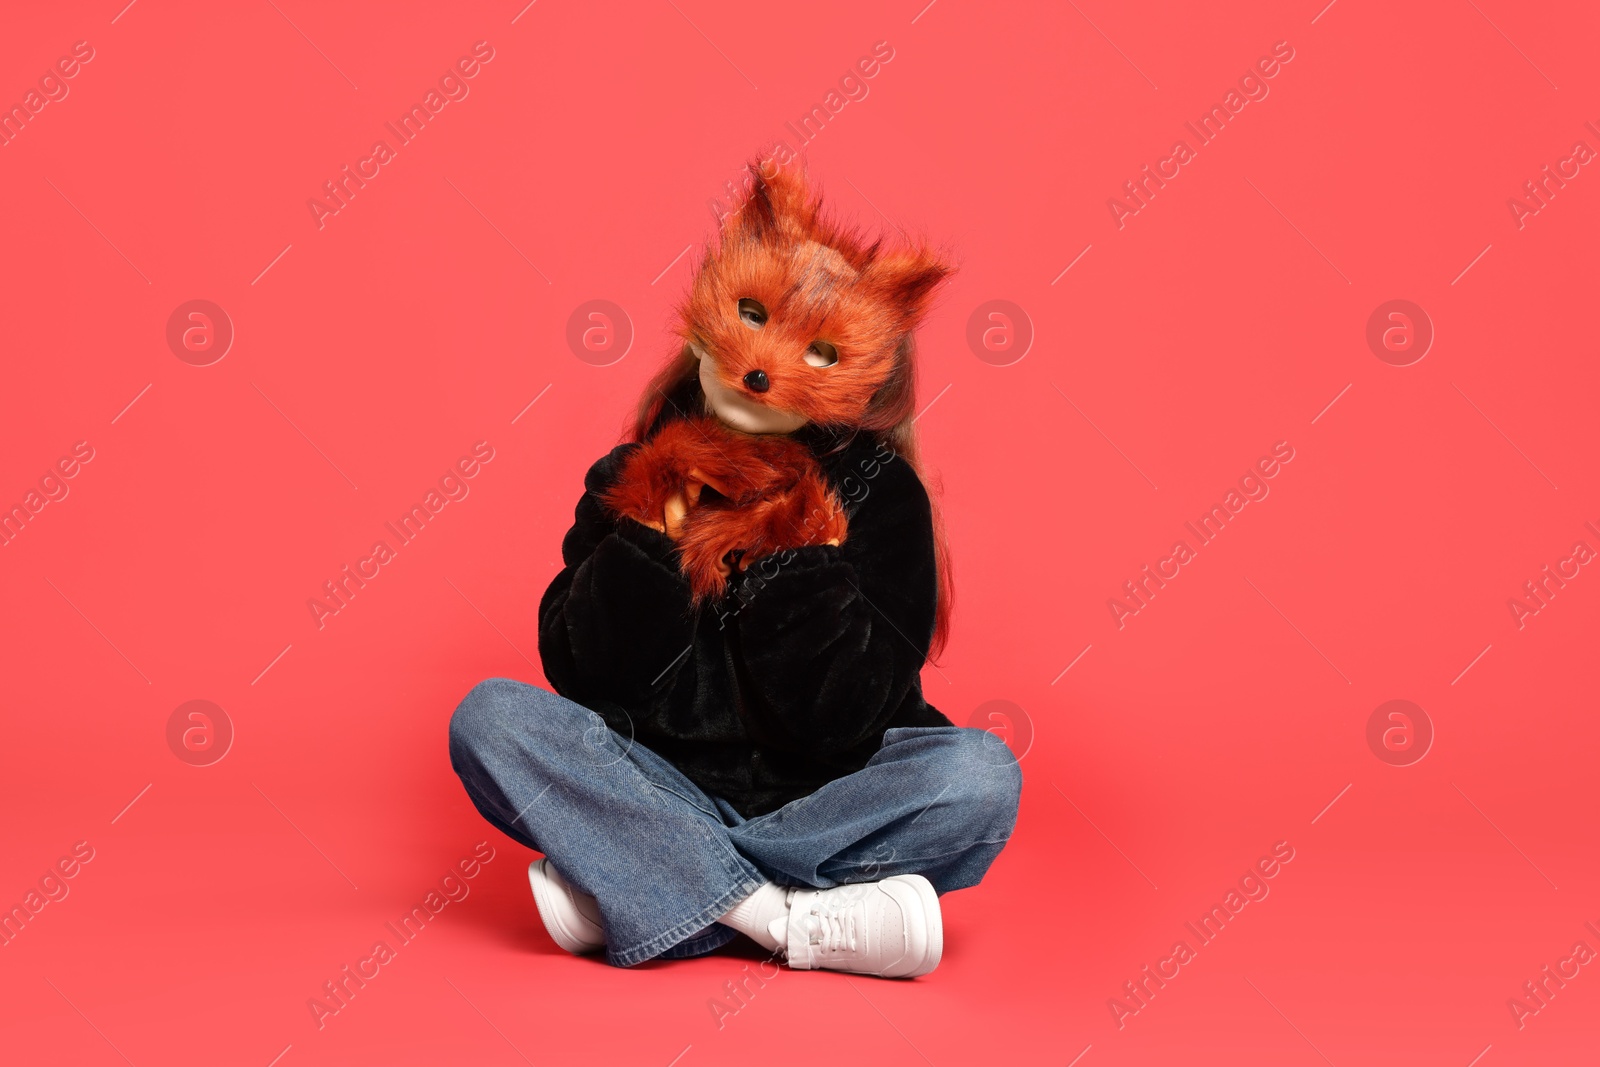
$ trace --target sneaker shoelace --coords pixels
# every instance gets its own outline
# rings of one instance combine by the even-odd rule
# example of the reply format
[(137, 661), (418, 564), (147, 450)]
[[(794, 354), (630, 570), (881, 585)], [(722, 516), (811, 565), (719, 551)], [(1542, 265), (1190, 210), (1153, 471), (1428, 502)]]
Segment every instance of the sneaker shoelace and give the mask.
[(842, 952), (852, 952), (857, 948), (858, 924), (865, 921), (855, 899), (815, 900), (808, 909), (807, 941), (814, 956), (823, 957)]

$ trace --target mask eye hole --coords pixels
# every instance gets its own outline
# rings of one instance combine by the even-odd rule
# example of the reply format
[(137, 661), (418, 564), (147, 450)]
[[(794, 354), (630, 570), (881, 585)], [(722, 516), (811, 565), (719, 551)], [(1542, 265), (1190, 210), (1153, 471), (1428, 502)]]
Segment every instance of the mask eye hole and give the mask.
[(821, 368), (831, 367), (838, 362), (838, 354), (835, 346), (825, 341), (817, 340), (809, 346), (804, 356), (805, 362), (811, 366)]
[(767, 323), (768, 313), (765, 307), (760, 302), (750, 298), (743, 298), (738, 301), (738, 311), (741, 319), (750, 329), (759, 330)]

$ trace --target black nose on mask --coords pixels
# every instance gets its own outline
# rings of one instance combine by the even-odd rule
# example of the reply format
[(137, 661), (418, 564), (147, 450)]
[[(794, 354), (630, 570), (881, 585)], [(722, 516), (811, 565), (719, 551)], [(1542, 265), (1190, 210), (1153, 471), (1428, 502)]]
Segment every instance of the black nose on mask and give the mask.
[(771, 386), (766, 372), (762, 370), (753, 370), (744, 375), (743, 382), (749, 389), (757, 393), (765, 393)]

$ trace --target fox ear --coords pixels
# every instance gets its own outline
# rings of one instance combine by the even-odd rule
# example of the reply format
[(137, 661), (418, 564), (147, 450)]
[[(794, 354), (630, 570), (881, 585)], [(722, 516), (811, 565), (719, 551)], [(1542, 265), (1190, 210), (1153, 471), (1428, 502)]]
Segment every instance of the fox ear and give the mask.
[(814, 223), (820, 202), (812, 197), (805, 176), (798, 167), (783, 167), (773, 156), (754, 159), (747, 167), (746, 196), (735, 215), (737, 232), (759, 240), (780, 237), (798, 238), (809, 232)]
[(955, 272), (955, 267), (926, 247), (916, 247), (911, 249), (891, 252), (880, 257), (868, 268), (867, 277), (886, 302), (901, 314), (903, 330), (915, 330), (925, 316), (940, 285)]

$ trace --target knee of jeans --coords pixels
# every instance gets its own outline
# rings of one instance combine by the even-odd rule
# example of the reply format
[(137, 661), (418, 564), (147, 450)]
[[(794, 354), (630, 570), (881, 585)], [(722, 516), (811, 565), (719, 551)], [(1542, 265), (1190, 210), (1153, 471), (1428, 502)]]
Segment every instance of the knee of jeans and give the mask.
[(541, 692), (534, 687), (505, 678), (493, 678), (477, 683), (460, 703), (451, 718), (449, 726), (450, 750), (453, 757), (480, 750), (511, 729), (514, 721), (518, 719), (517, 705), (527, 701), (528, 691)]
[(958, 728), (930, 780), (939, 805), (947, 811), (946, 817), (960, 825), (977, 840), (1003, 840), (1009, 837), (1016, 822), (1022, 782), (1020, 767), (1010, 749), (995, 735), (974, 728)]

